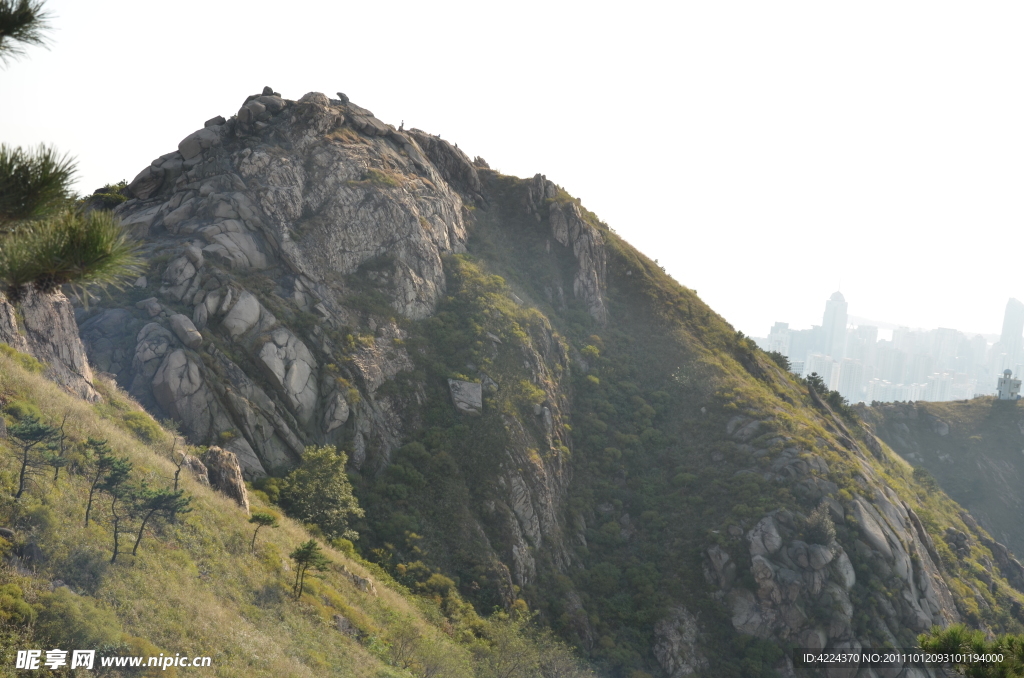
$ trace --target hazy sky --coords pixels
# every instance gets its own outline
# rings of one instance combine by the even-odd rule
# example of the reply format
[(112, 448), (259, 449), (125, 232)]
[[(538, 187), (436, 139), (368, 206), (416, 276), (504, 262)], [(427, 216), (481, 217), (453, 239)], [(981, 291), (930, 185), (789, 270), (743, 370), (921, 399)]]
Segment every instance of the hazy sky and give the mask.
[(438, 133), (505, 173), (527, 176), (540, 172), (557, 182), (747, 334), (763, 336), (777, 319), (802, 328), (820, 322), (825, 300), (840, 284), (854, 315), (915, 326), (998, 332), (1008, 296), (1024, 297), (1018, 254), (1024, 210), (1021, 193), (1024, 152), (1024, 5), (1018, 2), (631, 2), (627, 3), (329, 2), (48, 0), (55, 17), (51, 51), (37, 49), (0, 71), (0, 140), (15, 144), (54, 143), (79, 158), (81, 192), (134, 175), (216, 114), (229, 116), (266, 84), (294, 100), (309, 91), (343, 92), (385, 121)]

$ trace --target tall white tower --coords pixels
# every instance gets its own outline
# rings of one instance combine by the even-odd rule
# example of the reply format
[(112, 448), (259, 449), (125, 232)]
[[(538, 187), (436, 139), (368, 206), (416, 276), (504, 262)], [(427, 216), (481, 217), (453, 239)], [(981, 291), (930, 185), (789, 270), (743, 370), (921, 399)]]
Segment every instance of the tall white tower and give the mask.
[(822, 327), (824, 334), (824, 353), (840, 361), (844, 356), (846, 340), (846, 329), (848, 320), (847, 309), (847, 303), (841, 293), (836, 291), (826, 303)]

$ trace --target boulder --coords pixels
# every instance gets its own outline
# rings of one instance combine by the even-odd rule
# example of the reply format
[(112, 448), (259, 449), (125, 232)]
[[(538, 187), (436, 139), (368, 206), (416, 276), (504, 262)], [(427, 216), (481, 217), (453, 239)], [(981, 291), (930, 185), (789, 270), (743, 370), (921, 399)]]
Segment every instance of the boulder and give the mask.
[(141, 200), (147, 200), (160, 189), (164, 181), (164, 170), (160, 168), (149, 166), (142, 170), (128, 186), (128, 191), (130, 195)]
[(315, 410), (318, 396), (318, 389), (316, 376), (317, 364), (311, 353), (302, 341), (288, 330), (279, 327), (271, 335), (271, 340), (263, 344), (258, 355), (258, 363), (263, 370), (284, 397), (297, 418), (303, 423), (307, 423)]
[(169, 319), (172, 331), (185, 346), (190, 349), (196, 349), (202, 344), (203, 338), (201, 334), (190, 319), (186, 316), (182, 314), (173, 314)]
[(204, 262), (202, 251), (194, 245), (189, 244), (185, 246), (184, 251), (185, 255), (197, 270), (203, 266)]
[(449, 378), (448, 382), (453, 402), (457, 410), (461, 413), (471, 415), (478, 415), (482, 413), (483, 402), (482, 401), (482, 386), (480, 383), (468, 382)]
[(217, 127), (206, 127), (191, 134), (181, 141), (178, 146), (178, 150), (181, 154), (182, 158), (187, 161), (199, 155), (205, 150), (221, 143), (221, 136)]
[(278, 113), (286, 107), (286, 103), (284, 99), (278, 95), (273, 94), (269, 94), (265, 92), (263, 96), (258, 97), (255, 101), (261, 104), (273, 115)]
[(192, 279), (196, 273), (196, 268), (187, 256), (182, 255), (170, 263), (163, 273), (161, 293), (177, 301), (182, 299), (189, 288)]
[(268, 258), (260, 249), (255, 238), (238, 220), (230, 219), (218, 223), (212, 226), (201, 229), (201, 234), (210, 244), (203, 248), (203, 252), (209, 256), (233, 269), (265, 269), (268, 265)]
[(347, 636), (354, 638), (358, 636), (358, 629), (344, 616), (340, 614), (335, 614), (333, 617), (334, 624), (338, 631)]
[(237, 114), (237, 118), (240, 123), (247, 126), (259, 120), (266, 112), (266, 106), (255, 100), (249, 100), (239, 110)]
[(748, 532), (747, 537), (749, 544), (749, 549), (751, 556), (764, 555), (771, 555), (778, 551), (782, 544), (782, 540), (774, 520), (771, 516), (767, 516), (760, 521)]
[(350, 412), (349, 406), (343, 394), (339, 393), (335, 393), (328, 406), (324, 415), (323, 428), (325, 433), (329, 433), (343, 425), (348, 420)]
[(87, 352), (90, 364), (96, 369), (116, 375), (128, 370), (131, 365), (132, 350), (123, 344), (135, 334), (139, 323), (126, 309), (106, 309), (79, 324), (79, 333)]
[(317, 92), (309, 92), (302, 96), (297, 102), (301, 104), (314, 104), (327, 107), (330, 106), (330, 99), (324, 94)]
[(199, 458), (193, 455), (185, 455), (181, 467), (187, 469), (198, 482), (205, 485), (210, 485), (208, 472), (207, 468)]
[(719, 587), (724, 590), (729, 588), (735, 580), (736, 576), (736, 564), (732, 562), (730, 557), (726, 551), (716, 544), (707, 550), (707, 555), (713, 571), (713, 578)]
[(821, 570), (834, 560), (835, 555), (830, 547), (818, 544), (810, 544), (807, 549), (809, 563), (811, 568), (815, 570)]
[[(255, 296), (245, 290), (221, 322), (233, 339), (238, 337), (256, 325), (260, 317), (261, 306)], [(224, 303), (230, 303), (230, 290)]]
[(156, 404), (152, 390), (152, 380), (162, 363), (167, 353), (178, 346), (177, 340), (169, 330), (157, 323), (151, 322), (142, 327), (137, 336), (130, 372), (132, 379), (128, 389), (130, 394), (146, 407), (152, 409)]
[(198, 303), (193, 312), (193, 323), (198, 331), (205, 328), (208, 321), (209, 314), (208, 309), (205, 303)]
[(218, 446), (210, 446), (206, 454), (204, 462), (208, 472), (210, 486), (232, 498), (248, 515), (250, 507), (242, 472), (237, 458), (235, 454)]
[(136, 308), (146, 310), (150, 317), (154, 317), (160, 314), (162, 310), (162, 307), (159, 301), (155, 297), (151, 297), (140, 301), (135, 304)]
[(178, 349), (166, 355), (153, 378), (153, 392), (160, 406), (168, 413), (180, 420), (184, 418), (185, 410), (178, 405), (201, 390), (204, 384), (199, 365), (196, 361), (190, 359), (183, 350)]

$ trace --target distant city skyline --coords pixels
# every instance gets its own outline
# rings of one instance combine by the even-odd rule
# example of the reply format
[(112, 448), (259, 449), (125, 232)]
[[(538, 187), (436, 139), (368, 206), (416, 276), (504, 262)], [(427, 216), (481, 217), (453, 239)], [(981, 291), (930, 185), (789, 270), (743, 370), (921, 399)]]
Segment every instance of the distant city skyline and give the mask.
[(839, 391), (850, 402), (917, 400), (948, 401), (996, 393), (997, 385), (1007, 383), (1007, 371), (1018, 379), (1024, 371), (1024, 303), (1012, 297), (1006, 302), (1002, 315), (1001, 331), (998, 335), (966, 332), (950, 327), (919, 328), (893, 324), (889, 337), (880, 332), (879, 326), (849, 314), (850, 301), (837, 290), (825, 301), (820, 323), (801, 329), (783, 320), (775, 321), (766, 336), (754, 338), (763, 349), (787, 355), (792, 372), (804, 376), (816, 373), (830, 389)]

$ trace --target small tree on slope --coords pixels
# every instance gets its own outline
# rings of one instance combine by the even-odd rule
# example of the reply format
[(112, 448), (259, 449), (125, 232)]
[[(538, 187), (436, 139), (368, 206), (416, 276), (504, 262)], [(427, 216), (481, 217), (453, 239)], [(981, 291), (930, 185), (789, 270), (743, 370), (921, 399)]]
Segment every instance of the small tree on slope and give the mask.
[(15, 499), (20, 499), (26, 489), (30, 474), (46, 463), (42, 453), (57, 434), (57, 430), (53, 427), (43, 423), (33, 416), (28, 416), (16, 425), (9, 428), (9, 435), (14, 438), (19, 449), (18, 456), (20, 465), (18, 490), (15, 495)]
[(296, 562), (296, 581), (293, 588), (297, 601), (301, 596), (304, 589), (304, 579), (307, 572), (310, 568), (320, 571), (325, 570), (329, 562), (326, 556), (315, 539), (310, 539), (290, 554), (290, 558)]

